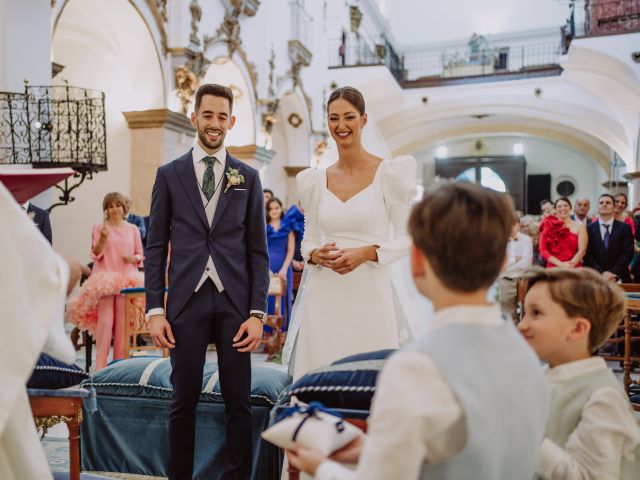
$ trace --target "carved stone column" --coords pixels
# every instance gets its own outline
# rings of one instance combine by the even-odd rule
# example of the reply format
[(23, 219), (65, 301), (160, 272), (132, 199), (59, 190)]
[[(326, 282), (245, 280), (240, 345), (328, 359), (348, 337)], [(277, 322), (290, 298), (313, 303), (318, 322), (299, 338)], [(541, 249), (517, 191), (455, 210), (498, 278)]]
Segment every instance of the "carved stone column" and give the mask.
[(136, 214), (145, 215), (149, 213), (152, 188), (155, 180), (156, 171), (159, 166), (175, 159), (184, 154), (193, 145), (196, 133), (189, 120), (186, 116), (167, 109), (152, 109), (154, 110), (123, 112), (131, 132), (131, 195), (134, 203), (133, 210)]

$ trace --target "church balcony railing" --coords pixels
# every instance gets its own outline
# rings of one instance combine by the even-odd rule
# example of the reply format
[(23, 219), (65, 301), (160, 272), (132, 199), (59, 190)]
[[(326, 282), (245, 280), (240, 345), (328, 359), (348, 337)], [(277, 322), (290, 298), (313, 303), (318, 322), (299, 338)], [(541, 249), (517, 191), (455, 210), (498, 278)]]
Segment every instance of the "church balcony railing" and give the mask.
[(103, 92), (65, 85), (61, 86), (31, 86), (26, 83), (24, 93), (8, 92), (0, 92), (0, 165), (29, 165), (35, 168), (71, 167), (77, 173), (57, 187), (60, 192), (60, 202), (53, 206), (64, 205), (74, 200), (70, 193), (86, 179), (91, 179), (94, 173), (107, 170), (105, 103), (105, 96)]
[(401, 82), (404, 80), (406, 73), (404, 69), (404, 59), (398, 54), (390, 43), (383, 37), (378, 40), (367, 38), (363, 36), (358, 36), (347, 38), (346, 36), (341, 39), (331, 40), (329, 47), (330, 57), (329, 64), (329, 68), (382, 65), (386, 66), (397, 81)]
[(361, 38), (349, 41), (335, 40), (330, 43), (330, 67), (335, 68), (374, 65), (386, 65), (403, 88), (413, 88), (497, 81), (557, 75), (562, 71), (558, 60), (562, 54), (562, 48), (559, 41), (517, 45), (494, 45), (478, 48), (471, 46), (432, 49), (406, 53), (401, 57), (387, 44), (368, 42)]

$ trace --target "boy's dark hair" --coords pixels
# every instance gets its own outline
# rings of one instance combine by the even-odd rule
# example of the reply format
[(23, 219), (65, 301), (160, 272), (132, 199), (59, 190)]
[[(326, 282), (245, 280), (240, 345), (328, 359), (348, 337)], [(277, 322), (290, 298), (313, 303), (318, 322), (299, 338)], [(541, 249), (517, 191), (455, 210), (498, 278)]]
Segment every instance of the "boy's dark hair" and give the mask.
[(615, 199), (613, 195), (608, 193), (603, 193), (598, 197), (598, 201), (599, 200), (604, 197), (609, 197), (615, 205)]
[(591, 324), (591, 330), (589, 334), (588, 346), (590, 353), (595, 354), (600, 347), (614, 332), (624, 317), (626, 310), (626, 296), (618, 285), (605, 279), (602, 275), (589, 268), (573, 269), (552, 269), (534, 268), (527, 276), (527, 291), (538, 282), (546, 282), (552, 299), (562, 308), (566, 315), (572, 318), (579, 317), (587, 319)]
[(510, 196), (473, 184), (460, 182), (444, 184), (426, 192), (422, 200), (414, 207), (409, 220), (409, 231), (417, 248), (425, 255), (440, 281), (449, 289), (460, 292), (473, 292), (483, 288), (488, 288), (497, 278), (505, 260), (507, 244), (514, 224), (515, 214)]
[(233, 94), (230, 88), (217, 84), (204, 84), (199, 87), (196, 93), (195, 103), (194, 110), (197, 113), (201, 104), (202, 98), (205, 95), (211, 95), (228, 99), (229, 103), (229, 110), (231, 114), (233, 110)]

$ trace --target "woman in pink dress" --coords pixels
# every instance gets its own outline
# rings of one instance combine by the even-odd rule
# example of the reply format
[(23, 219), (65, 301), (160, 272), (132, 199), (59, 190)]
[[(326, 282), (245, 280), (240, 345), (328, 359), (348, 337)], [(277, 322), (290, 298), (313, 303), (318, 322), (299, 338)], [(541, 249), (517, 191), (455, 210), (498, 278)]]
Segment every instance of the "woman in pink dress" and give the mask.
[(88, 330), (95, 338), (97, 347), (96, 362), (96, 371), (106, 367), (109, 350), (112, 338), (114, 347), (113, 359), (124, 358), (124, 297), (118, 293), (122, 288), (143, 286), (143, 275), (137, 270), (143, 259), (142, 243), (138, 228), (134, 225), (126, 222), (127, 204), (125, 197), (121, 193), (113, 192), (106, 195), (103, 201), (103, 208), (105, 215), (104, 222), (93, 226), (92, 237), (92, 257), (94, 263), (91, 275), (81, 288), (79, 294), (70, 301), (67, 310), (69, 320), (83, 330)]
[(585, 225), (581, 222), (577, 222), (571, 219), (572, 204), (568, 198), (562, 197), (555, 202), (555, 215), (550, 215), (544, 219), (540, 227), (540, 237), (539, 246), (541, 255), (546, 261), (546, 268), (574, 268), (582, 266), (582, 259), (586, 252), (588, 238)]

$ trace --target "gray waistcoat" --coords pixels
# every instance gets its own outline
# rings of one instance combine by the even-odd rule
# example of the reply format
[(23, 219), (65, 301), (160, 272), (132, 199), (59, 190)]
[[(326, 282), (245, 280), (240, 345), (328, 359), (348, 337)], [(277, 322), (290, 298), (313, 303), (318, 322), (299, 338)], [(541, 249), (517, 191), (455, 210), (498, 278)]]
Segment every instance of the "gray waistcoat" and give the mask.
[[(611, 387), (622, 390), (621, 384), (615, 377), (612, 371), (608, 369), (601, 369), (570, 378), (553, 384), (552, 391), (551, 410), (545, 436), (561, 447), (564, 448), (571, 434), (577, 427), (581, 419), (584, 406), (595, 391), (602, 388)], [(637, 446), (634, 460), (621, 459), (620, 480), (631, 480), (640, 478), (640, 446)]]
[(539, 463), (539, 451), (545, 428), (549, 403), (549, 390), (538, 360), (511, 322), (506, 321), (498, 327), (466, 325), (449, 325), (441, 327), (406, 347), (423, 353), (433, 360), (461, 404), (465, 417), (468, 441), (462, 451), (451, 460), (442, 464), (424, 465), (421, 478), (431, 480), (532, 480)]

